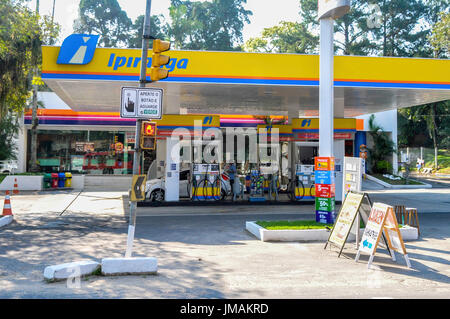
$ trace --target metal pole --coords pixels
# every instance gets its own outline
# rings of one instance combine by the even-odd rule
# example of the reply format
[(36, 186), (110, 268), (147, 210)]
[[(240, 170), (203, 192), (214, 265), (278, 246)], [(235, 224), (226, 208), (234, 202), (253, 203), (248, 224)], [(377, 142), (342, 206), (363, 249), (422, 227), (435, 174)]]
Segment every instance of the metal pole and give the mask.
[[(141, 61), (140, 80), (139, 88), (145, 88), (146, 84), (146, 77), (147, 65), (148, 51), (150, 36), (150, 20), (151, 4), (151, 0), (146, 0), (146, 10), (144, 19), (144, 23), (142, 45)], [(136, 212), (137, 202), (130, 202), (129, 224), (126, 253), (124, 257), (129, 258), (132, 256), (134, 233), (136, 222)], [(140, 141), (140, 135), (142, 123), (140, 119), (136, 119), (135, 144), (135, 150), (133, 158), (133, 175), (139, 174), (139, 168), (141, 156)]]

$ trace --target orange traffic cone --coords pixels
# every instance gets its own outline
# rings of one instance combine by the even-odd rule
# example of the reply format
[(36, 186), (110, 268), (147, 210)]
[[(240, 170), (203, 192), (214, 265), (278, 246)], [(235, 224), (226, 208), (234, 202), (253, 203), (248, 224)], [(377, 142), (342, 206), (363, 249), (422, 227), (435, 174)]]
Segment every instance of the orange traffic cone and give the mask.
[(12, 212), (10, 201), (10, 196), (9, 191), (6, 191), (5, 199), (3, 208), (3, 212), (2, 215), (5, 216), (9, 215), (13, 215)]
[(14, 183), (13, 194), (15, 195), (19, 194), (19, 191), (17, 182), (17, 178), (14, 179)]

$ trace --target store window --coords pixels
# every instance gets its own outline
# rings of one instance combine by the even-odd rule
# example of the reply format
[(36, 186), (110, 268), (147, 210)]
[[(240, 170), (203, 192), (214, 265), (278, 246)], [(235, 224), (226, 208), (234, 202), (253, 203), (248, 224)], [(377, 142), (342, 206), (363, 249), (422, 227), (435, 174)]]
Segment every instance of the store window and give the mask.
[[(115, 131), (70, 131), (48, 130), (38, 130), (37, 139), (37, 156), (39, 167), (42, 172), (70, 172), (78, 174), (92, 174), (103, 175), (105, 174), (112, 175), (132, 174), (134, 143), (134, 133), (132, 137), (129, 132)], [(28, 143), (28, 161), (30, 158), (30, 143)], [(29, 141), (31, 140), (30, 131), (28, 133)]]
[(348, 157), (353, 157), (354, 146), (353, 141), (354, 140), (345, 140), (345, 156)]

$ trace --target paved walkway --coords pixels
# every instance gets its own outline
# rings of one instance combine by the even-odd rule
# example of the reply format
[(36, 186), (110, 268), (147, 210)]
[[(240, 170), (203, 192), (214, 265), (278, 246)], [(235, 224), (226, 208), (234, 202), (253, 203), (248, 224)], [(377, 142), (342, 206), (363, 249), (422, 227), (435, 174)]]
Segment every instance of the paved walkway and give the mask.
[[(314, 219), (313, 206), (301, 206), (173, 207), (162, 208), (144, 207), (138, 209), (135, 245), (135, 256), (150, 256), (158, 258), (159, 271), (157, 276), (138, 276), (110, 277), (94, 276), (82, 279), (80, 288), (67, 288), (66, 282), (48, 284), (43, 279), (43, 269), (49, 265), (87, 259), (100, 260), (105, 257), (120, 257), (124, 255), (128, 222), (126, 192), (82, 192), (72, 206), (61, 215), (64, 210), (77, 196), (78, 192), (67, 192), (23, 194), (11, 198), (16, 221), (0, 230), (0, 298), (369, 298), (373, 297), (406, 298), (448, 298), (450, 291), (450, 207), (441, 203), (450, 200), (450, 189), (431, 189), (433, 190), (371, 191), (370, 195), (373, 200), (389, 201), (414, 200), (419, 207), (422, 238), (417, 241), (407, 242), (406, 246), (413, 268), (407, 269), (401, 256), (397, 255), (398, 262), (393, 262), (382, 249), (377, 252), (372, 270), (367, 269), (367, 256), (363, 256), (358, 263), (354, 262), (355, 253), (354, 242), (346, 246), (344, 256), (338, 259), (335, 250), (323, 250), (324, 243), (262, 243), (244, 229), (246, 220)], [(0, 197), (0, 209), (4, 198)], [(440, 210), (446, 213), (432, 212)]]
[(450, 175), (443, 176), (435, 175), (426, 175), (412, 174), (413, 178), (424, 182), (430, 184), (435, 188), (450, 188)]
[(398, 262), (393, 262), (384, 250), (379, 250), (376, 255), (373, 269), (367, 270), (367, 256), (362, 256), (358, 263), (354, 262), (355, 252), (354, 243), (348, 243), (341, 258), (337, 258), (336, 249), (323, 249), (324, 243), (263, 243), (244, 230), (245, 221), (249, 219), (311, 219), (311, 215), (256, 215), (172, 216), (138, 217), (135, 244), (135, 256), (149, 256), (158, 258), (158, 274), (154, 276), (135, 276), (113, 277), (94, 276), (82, 279), (79, 288), (68, 288), (66, 282), (50, 283), (43, 282), (43, 270), (47, 265), (86, 259), (100, 260), (105, 257), (122, 257), (125, 251), (127, 223), (123, 217), (115, 216), (106, 217), (93, 214), (89, 216), (64, 216), (58, 219), (42, 217), (33, 221), (19, 218), (14, 224), (0, 231), (0, 298), (355, 298), (448, 298), (450, 290), (449, 218), (448, 214), (427, 214), (421, 219), (422, 237), (419, 241), (407, 242), (406, 246), (413, 268), (408, 270), (402, 257), (397, 254)]

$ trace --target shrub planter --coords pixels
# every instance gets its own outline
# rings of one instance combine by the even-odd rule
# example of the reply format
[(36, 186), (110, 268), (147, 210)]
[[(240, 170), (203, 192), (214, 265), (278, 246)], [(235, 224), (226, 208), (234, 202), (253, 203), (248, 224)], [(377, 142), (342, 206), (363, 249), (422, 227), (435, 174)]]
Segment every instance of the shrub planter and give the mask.
[(260, 226), (254, 221), (246, 222), (246, 229), (255, 236), (262, 241), (281, 241), (285, 242), (296, 241), (325, 241), (329, 238), (330, 231), (326, 229), (319, 229), (297, 230), (269, 230)]
[(396, 189), (415, 189), (428, 188), (432, 188), (432, 185), (419, 181), (412, 179), (410, 179), (410, 180), (421, 183), (421, 185), (398, 185), (390, 184), (379, 179), (373, 176), (366, 174), (367, 179), (368, 179), (377, 183), (387, 188)]
[[(318, 241), (325, 242), (329, 238), (330, 232), (329, 230), (325, 229), (297, 230), (269, 230), (260, 226), (254, 221), (246, 221), (246, 230), (248, 231), (260, 240), (264, 242), (271, 241), (285, 242), (304, 241), (306, 242), (311, 241)], [(400, 230), (402, 237), (404, 241), (411, 240), (417, 240), (419, 236), (417, 228), (405, 225)], [(347, 241), (355, 241), (355, 235), (350, 233)], [(361, 238), (365, 229), (360, 229), (360, 234), (359, 238)]]

